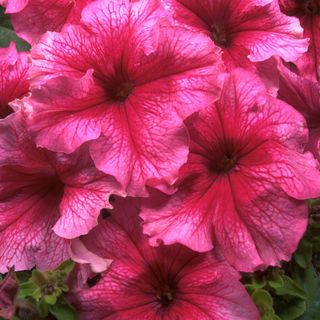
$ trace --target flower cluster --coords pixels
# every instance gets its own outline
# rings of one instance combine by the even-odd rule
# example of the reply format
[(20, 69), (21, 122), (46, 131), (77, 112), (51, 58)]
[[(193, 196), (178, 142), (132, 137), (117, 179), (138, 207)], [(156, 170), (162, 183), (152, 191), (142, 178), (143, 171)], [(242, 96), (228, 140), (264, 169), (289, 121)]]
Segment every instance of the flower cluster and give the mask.
[[(259, 312), (239, 281), (240, 272), (254, 272), (289, 260), (306, 229), (308, 218), (307, 199), (320, 198), (320, 0), (229, 0), (0, 0), (10, 16), (16, 33), (32, 45), (31, 52), (17, 52), (14, 44), (0, 50), (0, 270), (3, 274), (12, 266), (16, 270), (53, 269), (69, 258), (79, 263), (78, 274), (74, 275), (69, 299), (77, 308), (81, 319), (149, 320), (153, 319), (220, 320), (259, 320)], [(100, 274), (92, 286), (85, 280)]]

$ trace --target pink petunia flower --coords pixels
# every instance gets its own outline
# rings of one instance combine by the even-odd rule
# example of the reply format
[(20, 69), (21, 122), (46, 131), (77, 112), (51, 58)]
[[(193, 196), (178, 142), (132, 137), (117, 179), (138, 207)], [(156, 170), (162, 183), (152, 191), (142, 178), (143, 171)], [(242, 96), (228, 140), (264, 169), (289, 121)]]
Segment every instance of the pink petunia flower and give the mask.
[(131, 195), (146, 195), (145, 184), (154, 185), (161, 182), (170, 184), (176, 179), (179, 167), (186, 161), (188, 152), (188, 137), (183, 120), (192, 113), (209, 104), (219, 94), (221, 63), (219, 50), (209, 46), (210, 40), (203, 35), (170, 25), (166, 20), (158, 1), (143, 0), (130, 3), (128, 0), (96, 1), (85, 8), (82, 15), (83, 26), (66, 26), (62, 33), (47, 33), (33, 50), (33, 82), (41, 87), (34, 90), (31, 99), (27, 101), (33, 108), (33, 113), (29, 123), (30, 131), (34, 137), (37, 145), (55, 151), (70, 153), (74, 151), (85, 142), (89, 141), (90, 154), (97, 168), (115, 177)]
[(11, 14), (11, 19), (16, 33), (23, 39), (32, 44), (38, 41), (43, 34), (47, 31), (60, 31), (64, 24), (69, 23), (79, 23), (82, 9), (89, 3), (94, 0), (15, 0), (0, 0), (0, 5), (6, 6), (6, 13)]
[(70, 239), (86, 233), (96, 225), (101, 208), (110, 206), (108, 199), (111, 193), (121, 193), (118, 184), (110, 177), (96, 170), (90, 158), (88, 158), (85, 146), (71, 156), (56, 154), (36, 147), (27, 134), (20, 113), (14, 113), (0, 123), (0, 242), (0, 272), (6, 272), (7, 267), (15, 266), (16, 270), (31, 269), (35, 264), (40, 268), (53, 268), (66, 259), (69, 255), (69, 241), (58, 236)]
[(297, 64), (299, 70), (299, 74), (311, 80), (320, 81), (320, 0), (279, 0), (280, 6), (283, 12), (291, 16), (295, 16), (299, 18), (301, 24), (304, 29), (304, 37), (311, 39), (308, 51), (301, 56), (295, 63)]
[(277, 1), (271, 0), (231, 0), (227, 1), (223, 0), (162, 0), (166, 9), (173, 14), (173, 18), (180, 24), (188, 26), (192, 29), (203, 33), (222, 49), (223, 53), (223, 59), (228, 69), (231, 70), (236, 66), (246, 68), (253, 68), (253, 62), (263, 61), (275, 55), (283, 58), (288, 61), (296, 60), (301, 54), (307, 50), (308, 41), (302, 38), (303, 31), (297, 18), (289, 17), (281, 13)]
[(306, 149), (311, 151), (318, 160), (320, 160), (320, 82), (313, 81), (298, 75), (287, 68), (280, 63), (279, 68), (281, 72), (280, 77), (278, 96), (280, 99), (291, 105), (301, 113), (302, 113), (306, 120), (309, 130), (309, 141)]
[(80, 290), (71, 295), (70, 299), (79, 311), (80, 320), (92, 319), (101, 320), (106, 319), (129, 320), (133, 319), (146, 320), (167, 320), (171, 319), (206, 320), (212, 319), (221, 320), (245, 320), (260, 319), (256, 308), (243, 287), (238, 280), (240, 275), (221, 259), (212, 253), (196, 253), (187, 248), (177, 244), (172, 246), (163, 246), (155, 248), (149, 246), (147, 237), (143, 235), (138, 217), (139, 207), (139, 200), (127, 198), (125, 199), (117, 198), (114, 209), (109, 216), (81, 240), (88, 249), (104, 258), (112, 258), (113, 262), (108, 270), (102, 274), (101, 278), (93, 287)]
[(18, 53), (16, 49), (15, 44), (12, 42), (8, 48), (0, 48), (0, 119), (4, 118), (13, 111), (9, 105), (9, 101), (10, 102), (17, 98), (20, 98), (29, 92), (29, 83), (27, 79), (27, 74), (31, 65), (28, 59), (27, 53), (23, 52)]
[(155, 196), (145, 202), (141, 215), (144, 220), (144, 232), (150, 236), (151, 245), (157, 245), (160, 238), (165, 244), (180, 243), (200, 252), (208, 251), (215, 247), (219, 248), (229, 262), (241, 271), (250, 271), (270, 265), (278, 265), (280, 260), (288, 260), (295, 249), (307, 225), (307, 206), (303, 199), (320, 197), (320, 175), (317, 162), (310, 153), (303, 153), (308, 134), (303, 117), (287, 104), (266, 94), (266, 90), (257, 77), (241, 69), (236, 69), (226, 80), (220, 100), (211, 107), (190, 117), (187, 122), (191, 140), (189, 160), (180, 170), (180, 177), (176, 184), (178, 192), (160, 202)]

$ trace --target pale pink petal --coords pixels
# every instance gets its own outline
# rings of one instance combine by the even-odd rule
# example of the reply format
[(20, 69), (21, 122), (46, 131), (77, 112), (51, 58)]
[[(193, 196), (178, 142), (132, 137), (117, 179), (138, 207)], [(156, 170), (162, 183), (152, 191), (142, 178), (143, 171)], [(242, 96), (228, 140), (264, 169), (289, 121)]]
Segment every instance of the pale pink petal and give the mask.
[(92, 271), (98, 273), (102, 272), (108, 269), (108, 268), (112, 262), (112, 260), (108, 259), (104, 259), (96, 255), (88, 250), (82, 242), (78, 239), (74, 239), (71, 243), (71, 256), (72, 260), (78, 263), (83, 264), (89, 264)]

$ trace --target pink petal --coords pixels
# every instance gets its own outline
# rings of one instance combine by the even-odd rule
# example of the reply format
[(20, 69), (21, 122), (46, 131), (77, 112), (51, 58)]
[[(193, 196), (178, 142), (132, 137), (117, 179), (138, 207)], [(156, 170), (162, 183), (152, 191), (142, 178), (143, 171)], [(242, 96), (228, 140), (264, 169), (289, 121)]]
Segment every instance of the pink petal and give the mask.
[[(32, 185), (28, 180), (28, 175), (3, 167), (0, 170), (1, 187), (4, 188), (4, 181), (6, 181), (5, 189), (2, 188), (0, 202), (0, 222), (1, 232), (0, 257), (0, 272), (6, 272), (7, 267), (15, 266), (16, 271), (30, 269), (36, 264), (37, 254), (41, 253), (42, 244), (46, 243), (49, 248), (51, 241), (56, 241), (56, 237), (51, 229), (59, 214), (59, 209), (57, 204), (61, 196), (59, 189), (51, 189), (53, 185), (43, 186)], [(60, 256), (60, 263), (66, 258), (62, 253), (66, 251), (61, 246), (57, 249)], [(49, 269), (51, 260), (48, 256), (49, 259), (41, 262)], [(38, 179), (44, 179), (44, 177), (39, 176)], [(24, 179), (24, 184), (20, 181)], [(38, 177), (31, 177), (34, 179)]]
[(6, 7), (6, 9), (5, 13), (10, 14), (18, 12), (24, 9), (27, 4), (30, 0), (0, 0), (0, 5)]
[[(197, 254), (182, 246), (163, 246), (159, 248), (153, 248), (148, 245), (147, 238), (141, 234), (140, 222), (137, 216), (139, 209), (139, 200), (132, 198), (115, 198), (115, 209), (111, 212), (111, 216), (102, 221), (95, 229), (82, 239), (85, 246), (93, 252), (102, 257), (111, 256), (114, 260), (107, 272), (102, 274), (102, 278), (91, 288), (79, 290), (72, 294), (70, 299), (80, 312), (81, 319), (120, 319), (124, 320), (135, 319), (161, 319), (165, 320), (182, 318), (195, 319), (210, 319), (214, 318), (218, 320), (253, 319), (259, 319), (257, 311), (244, 289), (238, 281), (239, 275), (219, 257), (213, 254)], [(161, 287), (174, 283), (179, 287), (179, 293), (173, 291), (169, 305), (165, 307), (158, 301), (161, 297)]]
[(28, 92), (29, 88), (29, 83), (27, 79), (27, 74), (31, 65), (27, 58), (27, 54), (22, 52), (18, 53), (16, 49), (15, 44), (12, 42), (8, 48), (0, 48), (0, 75), (1, 73), (0, 82), (0, 119), (5, 117), (12, 112), (12, 110), (9, 105), (9, 101), (10, 102), (17, 98), (20, 98)]
[[(32, 90), (32, 97), (24, 99), (25, 106), (30, 107), (33, 111), (29, 117), (28, 124), (30, 128), (30, 133), (35, 137), (35, 141), (38, 146), (47, 148), (54, 151), (69, 153), (73, 152), (86, 141), (94, 140), (100, 136), (101, 132), (101, 125), (106, 113), (102, 98), (103, 94), (101, 89), (95, 85), (91, 71), (88, 71), (84, 77), (78, 80), (65, 77), (60, 77), (54, 78), (48, 81), (41, 87)], [(90, 104), (90, 109), (87, 108)]]
[(308, 79), (315, 81), (320, 81), (320, 63), (319, 65), (320, 57), (320, 31), (319, 33), (320, 25), (320, 15), (319, 17), (320, 4), (318, 0), (312, 1), (305, 1), (283, 0), (279, 0), (280, 6), (283, 12), (290, 16), (295, 16), (299, 18), (301, 25), (304, 30), (304, 37), (309, 38), (310, 40), (308, 51), (304, 54), (295, 62), (298, 67), (300, 75)]
[[(66, 26), (61, 33), (47, 33), (33, 49), (32, 83), (41, 87), (33, 89), (33, 94), (26, 104), (34, 107), (29, 126), (38, 146), (42, 146), (54, 151), (72, 152), (86, 141), (90, 141), (90, 153), (98, 169), (115, 177), (131, 196), (147, 196), (145, 185), (157, 186), (164, 190), (176, 180), (179, 168), (186, 160), (188, 149), (188, 135), (182, 122), (189, 115), (211, 104), (218, 96), (222, 79), (221, 71), (220, 50), (214, 46), (207, 46), (211, 42), (205, 36), (171, 24), (167, 21), (158, 1), (111, 1), (92, 3), (83, 10), (81, 26)], [(67, 99), (65, 87), (76, 94)]]
[(11, 8), (7, 7), (6, 13), (14, 13), (12, 16), (12, 23), (17, 34), (23, 39), (32, 44), (36, 43), (46, 31), (60, 31), (64, 24), (69, 23), (80, 23), (81, 12), (85, 5), (93, 1), (91, 0), (78, 0), (74, 1), (66, 0), (29, 0), (27, 4), (25, 2), (24, 6), (20, 6), (16, 9), (13, 12)]
[(31, 269), (35, 264), (40, 269), (53, 268), (69, 257), (69, 241), (58, 237), (52, 229), (67, 238), (75, 237), (88, 232), (96, 223), (97, 217), (103, 207), (108, 206), (108, 199), (111, 193), (124, 195), (116, 181), (112, 178), (96, 170), (85, 145), (69, 156), (61, 153), (55, 154), (49, 151), (36, 147), (26, 132), (23, 115), (18, 111), (0, 122), (0, 141), (5, 142), (0, 145), (1, 150), (0, 165), (0, 236), (3, 240), (0, 244), (0, 272), (4, 272), (7, 266), (14, 266), (18, 270)]
[(60, 205), (61, 217), (55, 225), (53, 229), (57, 235), (68, 238), (73, 238), (87, 233), (97, 225), (97, 219), (100, 213), (101, 208), (110, 207), (107, 196), (113, 194), (118, 193), (119, 187), (115, 180), (113, 178), (102, 175), (97, 175), (91, 177), (93, 180), (80, 187), (66, 187), (64, 190), (64, 195)]
[(312, 151), (315, 156), (319, 161), (320, 157), (317, 145), (320, 137), (319, 133), (320, 123), (319, 119), (320, 113), (320, 85), (319, 83), (300, 76), (292, 72), (283, 65), (278, 65), (281, 72), (280, 83), (278, 97), (293, 106), (297, 110), (302, 113), (307, 121), (310, 136), (308, 145), (306, 149)]
[(161, 200), (156, 193), (144, 201), (141, 216), (144, 221), (144, 232), (149, 236), (151, 245), (181, 243), (199, 252), (208, 251), (215, 245), (237, 269), (243, 271), (250, 271), (270, 265), (278, 265), (281, 260), (289, 260), (305, 230), (307, 223), (307, 205), (302, 200), (320, 196), (320, 174), (317, 163), (310, 153), (302, 154), (307, 141), (307, 134), (303, 117), (288, 105), (266, 94), (266, 90), (257, 77), (238, 68), (227, 78), (221, 97), (213, 106), (194, 115), (187, 120), (191, 140), (189, 160), (180, 170), (180, 177), (175, 186), (179, 189), (176, 193)]
[(298, 19), (293, 17), (288, 17), (280, 12), (277, 1), (268, 0), (264, 1), (248, 0), (234, 1), (226, 1), (206, 0), (201, 2), (194, 0), (164, 0), (167, 9), (173, 14), (173, 18), (180, 24), (187, 26), (192, 29), (202, 32), (212, 39), (223, 51), (223, 59), (230, 71), (234, 66), (251, 67), (248, 59), (254, 62), (266, 60), (274, 55), (280, 56), (288, 61), (295, 60), (301, 56), (307, 49), (308, 43), (306, 39), (302, 39), (303, 30), (300, 25)]
[(104, 259), (100, 257), (89, 251), (79, 239), (74, 239), (71, 243), (71, 258), (76, 262), (82, 264), (89, 264), (92, 271), (98, 273), (102, 272), (108, 269), (108, 268), (112, 262), (112, 260)]

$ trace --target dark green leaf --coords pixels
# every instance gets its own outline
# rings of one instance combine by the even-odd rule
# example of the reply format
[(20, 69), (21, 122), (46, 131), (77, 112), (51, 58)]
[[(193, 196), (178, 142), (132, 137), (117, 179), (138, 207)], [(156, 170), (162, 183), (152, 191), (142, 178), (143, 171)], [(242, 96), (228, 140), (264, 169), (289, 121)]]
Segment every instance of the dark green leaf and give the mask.
[(57, 319), (58, 320), (74, 320), (77, 318), (74, 310), (69, 304), (63, 303), (58, 303), (50, 307), (50, 313), (52, 313)]
[(301, 298), (299, 299), (305, 300), (307, 299), (307, 295), (303, 288), (296, 282), (288, 276), (284, 275), (282, 278), (284, 282), (284, 285), (281, 287), (274, 288), (274, 290), (276, 294), (281, 296), (284, 295), (288, 295), (294, 297)]

